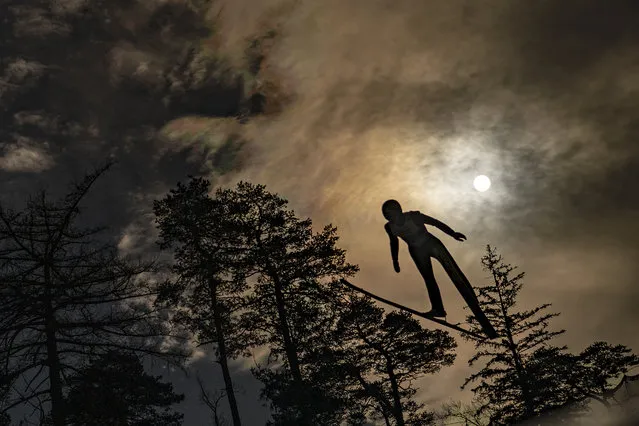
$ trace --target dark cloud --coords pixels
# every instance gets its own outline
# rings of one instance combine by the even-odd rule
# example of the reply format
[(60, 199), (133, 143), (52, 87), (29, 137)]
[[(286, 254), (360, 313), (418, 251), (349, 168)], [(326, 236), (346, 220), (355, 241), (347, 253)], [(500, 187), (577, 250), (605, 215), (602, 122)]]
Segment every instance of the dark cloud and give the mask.
[(509, 60), (517, 65), (516, 70), (530, 91), (546, 87), (554, 91), (566, 90), (580, 76), (586, 74), (601, 61), (623, 49), (632, 48), (639, 40), (639, 28), (636, 24), (636, 17), (639, 12), (639, 4), (631, 0), (616, 0), (604, 2), (593, 0), (575, 0), (561, 1), (544, 0), (533, 2), (511, 3), (510, 10), (505, 16), (507, 32), (503, 34), (512, 48), (507, 53)]
[[(111, 240), (126, 254), (158, 256), (157, 237), (151, 212), (152, 201), (189, 175), (222, 176), (242, 166), (250, 158), (237, 116), (253, 120), (256, 111), (244, 112), (255, 76), (240, 63), (233, 65), (215, 46), (215, 21), (202, 10), (194, 10), (187, 1), (158, 2), (142, 0), (135, 2), (104, 1), (52, 2), (50, 9), (46, 3), (3, 1), (0, 7), (1, 34), (0, 45), (0, 188), (2, 208), (20, 209), (28, 197), (46, 189), (52, 201), (70, 190), (70, 183), (110, 158), (117, 163), (99, 179), (81, 206), (80, 225), (110, 227), (101, 238)], [(199, 404), (194, 380), (185, 380), (185, 386), (190, 404), (182, 408), (198, 413), (187, 413), (187, 424), (204, 424), (208, 416)], [(237, 384), (249, 387), (244, 404), (257, 405), (257, 385), (247, 371), (239, 371)], [(245, 421), (264, 421), (265, 410), (253, 409)], [(212, 387), (217, 387), (219, 377), (204, 368)]]
[[(637, 209), (637, 201), (633, 195), (639, 182), (636, 170), (639, 159), (639, 146), (635, 142), (639, 137), (639, 103), (635, 86), (624, 87), (624, 83), (635, 76), (639, 55), (635, 47), (639, 41), (639, 27), (636, 23), (639, 7), (637, 2), (623, 0), (604, 2), (588, 1), (549, 1), (518, 3), (505, 16), (509, 22), (503, 34), (511, 48), (505, 52), (504, 66), (514, 74), (512, 89), (524, 94), (547, 98), (552, 111), (568, 125), (575, 123), (587, 126), (592, 145), (601, 146), (600, 154), (591, 161), (594, 168), (612, 157), (620, 157), (616, 163), (603, 173), (594, 173), (594, 180), (588, 173), (589, 164), (582, 164), (583, 171), (576, 176), (569, 174), (561, 178), (570, 183), (562, 191), (562, 213), (567, 217), (591, 218), (612, 215), (618, 212)], [(571, 154), (575, 156), (579, 153), (573, 150), (555, 159), (558, 163), (570, 161)]]

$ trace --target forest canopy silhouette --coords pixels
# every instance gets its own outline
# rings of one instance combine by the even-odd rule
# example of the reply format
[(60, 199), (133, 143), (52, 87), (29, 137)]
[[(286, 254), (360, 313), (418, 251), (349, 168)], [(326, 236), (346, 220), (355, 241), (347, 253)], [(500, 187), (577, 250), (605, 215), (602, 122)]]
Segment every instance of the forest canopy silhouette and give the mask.
[[(180, 424), (181, 415), (169, 408), (183, 398), (158, 378), (149, 377), (137, 357), (155, 357), (186, 368), (190, 347), (207, 345), (225, 380), (219, 391), (226, 401), (233, 426), (242, 424), (242, 411), (229, 361), (252, 356), (257, 348), (267, 352), (250, 371), (263, 385), (260, 398), (270, 406), (272, 425), (366, 424), (419, 425), (435, 424), (443, 418), (469, 417), (479, 424), (507, 425), (536, 419), (573, 420), (589, 414), (591, 400), (610, 408), (615, 404), (611, 391), (622, 375), (639, 363), (639, 358), (626, 346), (597, 341), (576, 354), (552, 341), (565, 330), (552, 330), (550, 304), (524, 309), (516, 305), (525, 275), (506, 263), (496, 249), (488, 245), (481, 264), (492, 277), (489, 284), (477, 287), (479, 303), (501, 337), (494, 339), (483, 337), (477, 320), (470, 314), (466, 323), (478, 336), (462, 335), (474, 342), (476, 353), (468, 362), (475, 372), (461, 386), (472, 385), (474, 405), (428, 406), (417, 398), (416, 380), (449, 367), (455, 359), (456, 338), (446, 330), (434, 330), (402, 310), (385, 310), (371, 298), (341, 284), (340, 279), (357, 275), (358, 267), (347, 262), (335, 227), (327, 225), (315, 231), (311, 219), (298, 218), (285, 199), (261, 185), (242, 181), (233, 188), (213, 188), (207, 179), (192, 177), (153, 203), (161, 250), (171, 253), (171, 261), (120, 257), (113, 244), (99, 239), (103, 227), (85, 228), (76, 226), (85, 196), (112, 166), (110, 162), (84, 177), (62, 200), (50, 200), (44, 192), (31, 197), (22, 211), (0, 208), (0, 250), (2, 266), (1, 340), (3, 411), (5, 418), (19, 406), (34, 406), (45, 425), (86, 424), (88, 415), (129, 424)], [(104, 412), (100, 407), (123, 407)]]

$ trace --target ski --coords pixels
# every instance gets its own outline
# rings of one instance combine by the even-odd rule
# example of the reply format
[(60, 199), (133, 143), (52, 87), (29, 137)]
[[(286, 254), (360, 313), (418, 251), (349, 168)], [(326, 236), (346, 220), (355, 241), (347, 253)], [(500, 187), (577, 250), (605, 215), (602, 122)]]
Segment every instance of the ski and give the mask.
[(461, 327), (456, 324), (453, 324), (441, 319), (427, 315), (423, 312), (418, 311), (400, 304), (376, 295), (357, 286), (344, 279), (340, 279), (340, 282), (353, 290), (368, 296), (378, 301), (414, 315), (434, 322), (445, 327), (449, 328), (481, 340), (485, 340), (486, 336), (481, 335)]

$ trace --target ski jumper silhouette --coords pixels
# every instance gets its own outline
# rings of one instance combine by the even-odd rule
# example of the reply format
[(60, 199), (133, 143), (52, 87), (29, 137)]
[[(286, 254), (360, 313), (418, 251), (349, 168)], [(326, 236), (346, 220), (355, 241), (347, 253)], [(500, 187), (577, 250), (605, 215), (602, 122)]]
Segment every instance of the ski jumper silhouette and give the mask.
[(428, 232), (425, 225), (432, 225), (459, 241), (466, 241), (466, 235), (454, 231), (447, 225), (418, 211), (403, 212), (400, 203), (395, 200), (388, 200), (382, 204), (382, 213), (388, 221), (384, 226), (390, 240), (390, 246), (394, 269), (399, 274), (400, 268), (398, 259), (399, 243), (398, 237), (407, 243), (409, 252), (425, 282), (431, 304), (431, 310), (423, 315), (435, 318), (447, 317), (438, 285), (433, 272), (431, 258), (438, 260), (447, 273), (487, 335), (492, 338), (497, 335), (494, 329), (481, 309), (476, 295), (470, 283), (442, 242), (432, 234)]

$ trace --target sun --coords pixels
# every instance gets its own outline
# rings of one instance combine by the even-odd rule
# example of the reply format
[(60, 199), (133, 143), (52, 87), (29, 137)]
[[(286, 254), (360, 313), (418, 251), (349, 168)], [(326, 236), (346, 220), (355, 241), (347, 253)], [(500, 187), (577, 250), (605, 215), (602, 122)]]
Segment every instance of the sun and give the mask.
[(491, 185), (491, 181), (490, 180), (487, 176), (483, 175), (476, 176), (473, 182), (473, 185), (476, 190), (480, 192), (484, 192), (488, 190), (489, 189)]

